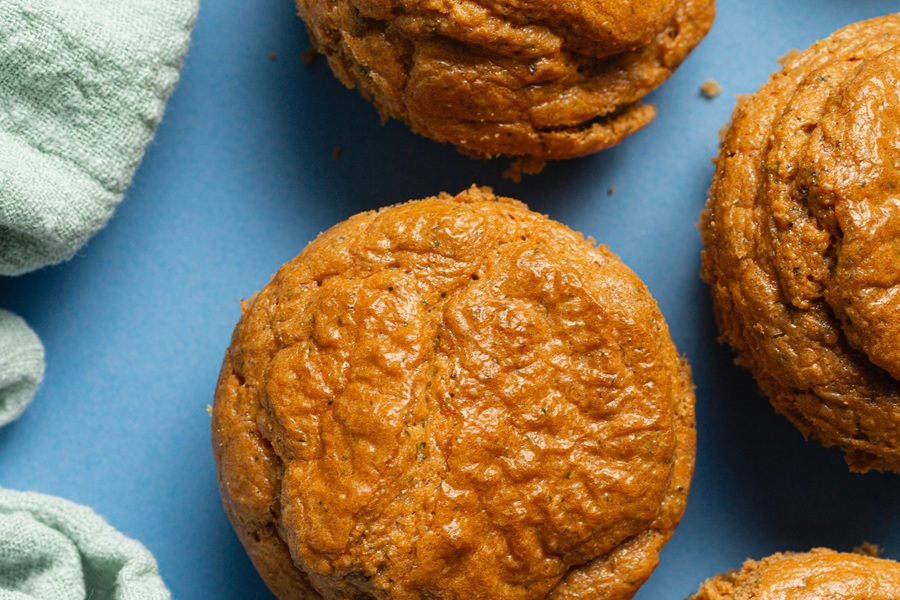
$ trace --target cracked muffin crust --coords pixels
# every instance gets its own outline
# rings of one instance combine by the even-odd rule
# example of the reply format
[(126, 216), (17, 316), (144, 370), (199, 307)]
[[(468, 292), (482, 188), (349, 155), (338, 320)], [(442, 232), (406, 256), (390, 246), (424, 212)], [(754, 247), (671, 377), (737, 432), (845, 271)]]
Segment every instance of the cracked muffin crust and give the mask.
[(296, 0), (298, 11), (306, 23), (313, 46), (326, 57), (335, 75), (348, 87), (355, 87), (373, 103), (383, 117), (404, 120), (415, 132), (441, 142), (450, 142), (465, 154), (481, 158), (503, 155), (520, 157), (524, 172), (537, 172), (546, 160), (576, 157), (615, 145), (654, 119), (656, 109), (638, 101), (666, 80), (707, 33), (714, 19), (714, 0), (656, 0), (641, 2), (618, 0), (551, 2), (529, 0)]
[(803, 52), (787, 56), (783, 67), (757, 93), (740, 101), (722, 144), (706, 208), (700, 224), (704, 247), (703, 276), (710, 283), (723, 338), (738, 351), (740, 363), (749, 368), (772, 404), (805, 434), (844, 451), (852, 470), (900, 470), (900, 237), (900, 94), (900, 15), (890, 15), (848, 26)]
[(687, 600), (895, 600), (900, 597), (900, 563), (858, 553), (839, 553), (829, 549), (819, 548), (803, 553), (778, 553), (758, 561), (747, 560), (740, 571), (733, 571), (711, 578), (702, 584), (697, 593)]
[(514, 201), (474, 187), (454, 197), (446, 194), (357, 215), (321, 234), (244, 306), (221, 370), (213, 410), (212, 436), (224, 505), (243, 544), (270, 588), (282, 599), (344, 598), (629, 599), (649, 575), (685, 509), (695, 452), (693, 391), (688, 364), (677, 354), (660, 311), (643, 283), (609, 250)]

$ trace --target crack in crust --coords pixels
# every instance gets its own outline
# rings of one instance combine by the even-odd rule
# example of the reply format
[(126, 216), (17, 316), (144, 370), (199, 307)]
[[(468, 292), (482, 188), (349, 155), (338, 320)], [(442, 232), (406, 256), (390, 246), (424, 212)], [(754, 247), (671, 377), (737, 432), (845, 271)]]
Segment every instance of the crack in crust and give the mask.
[(426, 2), (406, 0), (296, 0), (316, 50), (324, 54), (337, 77), (348, 87), (355, 87), (376, 106), (383, 119), (396, 118), (407, 123), (416, 132), (436, 140), (453, 144), (466, 155), (484, 158), (500, 155), (524, 157), (529, 163), (580, 156), (612, 146), (652, 121), (656, 110), (638, 101), (666, 80), (710, 29), (714, 16), (714, 0), (659, 0), (632, 4), (617, 0), (549, 4), (530, 0), (433, 0)]
[(606, 249), (512, 200), (496, 197), (487, 189), (472, 188), (456, 197), (446, 195), (358, 215), (322, 234), (246, 304), (224, 361), (213, 409), (213, 440), (224, 504), (238, 534), (267, 583), (280, 598), (515, 598), (519, 599), (630, 598), (649, 575), (684, 510), (695, 454), (693, 392), (688, 365), (679, 358), (657, 307), (641, 281)]
[(741, 363), (750, 369), (774, 406), (804, 433), (843, 450), (852, 470), (900, 470), (900, 289), (900, 192), (900, 151), (894, 146), (900, 132), (900, 16), (890, 15), (850, 26), (784, 60), (784, 66), (757, 93), (739, 102), (725, 136), (701, 226), (704, 248), (704, 278), (711, 284), (722, 335), (740, 354)]

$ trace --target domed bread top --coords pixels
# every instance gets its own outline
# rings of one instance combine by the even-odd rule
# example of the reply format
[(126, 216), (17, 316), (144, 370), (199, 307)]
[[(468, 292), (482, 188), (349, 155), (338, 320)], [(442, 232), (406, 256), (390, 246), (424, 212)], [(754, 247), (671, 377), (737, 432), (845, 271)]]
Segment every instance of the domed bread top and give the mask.
[(861, 554), (839, 553), (829, 549), (820, 548), (804, 553), (779, 553), (759, 561), (747, 560), (740, 571), (733, 571), (712, 578), (703, 583), (698, 592), (688, 600), (895, 600), (900, 597), (900, 563)]
[(402, 119), (416, 132), (436, 140), (453, 144), (465, 154), (480, 157), (503, 155), (523, 157), (526, 171), (536, 172), (546, 159), (572, 158), (612, 146), (653, 120), (655, 109), (638, 101), (666, 80), (710, 29), (714, 16), (714, 0), (660, 0), (644, 2), (617, 0), (576, 0), (568, 3), (531, 0), (296, 0), (299, 13), (306, 22), (312, 43), (326, 57), (334, 73), (347, 87), (355, 87), (376, 106), (382, 117)]
[(487, 189), (472, 188), (455, 197), (443, 195), (357, 215), (323, 233), (296, 258), (284, 265), (263, 290), (246, 303), (222, 368), (213, 411), (213, 438), (224, 502), (236, 530), (263, 577), (280, 598), (593, 598), (628, 599), (649, 575), (684, 509), (694, 458), (693, 393), (688, 367), (676, 352), (661, 314), (643, 283), (610, 252), (514, 200), (496, 197)]
[(788, 56), (779, 72), (755, 94), (740, 101), (723, 142), (701, 227), (704, 244), (704, 277), (711, 283), (719, 321), (725, 339), (734, 346), (774, 405), (806, 434), (843, 449), (853, 470), (900, 470), (900, 177), (900, 30), (900, 15), (891, 15), (848, 26), (803, 52)]

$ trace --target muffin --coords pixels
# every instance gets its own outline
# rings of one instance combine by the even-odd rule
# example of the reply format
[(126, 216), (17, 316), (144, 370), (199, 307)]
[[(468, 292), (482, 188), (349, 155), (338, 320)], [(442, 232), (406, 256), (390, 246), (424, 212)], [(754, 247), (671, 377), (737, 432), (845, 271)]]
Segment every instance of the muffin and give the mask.
[(697, 593), (687, 600), (895, 600), (900, 597), (900, 563), (862, 554), (839, 553), (828, 549), (818, 548), (805, 553), (778, 553), (758, 561), (747, 560), (741, 570), (729, 572), (712, 578), (703, 583)]
[(373, 102), (383, 119), (390, 117), (405, 121), (415, 132), (441, 142), (450, 142), (466, 155), (483, 158), (501, 155), (520, 157), (524, 172), (537, 172), (546, 160), (576, 157), (612, 146), (652, 121), (656, 109), (639, 101), (668, 78), (710, 29), (714, 16), (714, 0), (652, 0), (641, 2), (618, 0), (575, 1), (570, 3), (508, 0), (427, 2), (408, 0), (297, 0), (298, 13), (305, 21), (313, 47), (326, 56), (335, 76)]
[(704, 249), (703, 276), (710, 284), (723, 339), (736, 349), (740, 363), (749, 369), (778, 412), (792, 421), (802, 433), (843, 450), (851, 469), (864, 472), (873, 469), (900, 472), (900, 231), (900, 95), (900, 15), (891, 15), (848, 26), (803, 52), (786, 56), (783, 66), (758, 92), (739, 101), (722, 143), (706, 209), (700, 221)]
[(212, 412), (212, 436), (224, 506), (242, 543), (271, 590), (282, 599), (353, 598), (627, 599), (649, 576), (684, 510), (695, 454), (693, 391), (688, 365), (676, 352), (661, 314), (642, 282), (609, 250), (510, 199), (474, 187), (454, 197), (446, 194), (357, 215), (321, 234), (246, 303), (223, 362)]

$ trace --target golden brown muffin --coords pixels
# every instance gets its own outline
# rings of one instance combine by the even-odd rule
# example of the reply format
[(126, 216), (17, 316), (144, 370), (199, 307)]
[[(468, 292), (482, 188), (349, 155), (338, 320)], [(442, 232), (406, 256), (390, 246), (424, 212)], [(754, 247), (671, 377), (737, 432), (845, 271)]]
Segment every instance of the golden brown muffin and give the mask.
[(900, 563), (861, 554), (839, 553), (828, 549), (818, 548), (805, 553), (778, 553), (759, 561), (747, 560), (740, 571), (733, 571), (712, 578), (703, 583), (697, 593), (687, 600), (897, 600), (900, 596)]
[(575, 158), (616, 144), (654, 119), (655, 109), (638, 101), (666, 80), (709, 30), (714, 18), (714, 0), (649, 0), (641, 2), (610, 0), (551, 2), (532, 0), (428, 0), (296, 0), (299, 13), (306, 23), (313, 45), (325, 56), (337, 77), (348, 87), (355, 87), (376, 106), (383, 118), (392, 117), (406, 122), (414, 131), (438, 141), (452, 143), (465, 154), (478, 157), (505, 155), (523, 157), (525, 172), (537, 172), (546, 159)]
[(355, 216), (320, 235), (299, 256), (284, 265), (265, 288), (245, 304), (224, 361), (215, 397), (212, 431), (224, 505), (243, 544), (270, 588), (282, 599), (343, 598), (414, 599), (629, 599), (653, 570), (684, 509), (695, 456), (693, 391), (688, 365), (678, 356), (658, 308), (641, 281), (611, 252), (517, 202), (474, 187), (455, 197), (442, 195)]
[(723, 338), (738, 351), (740, 363), (749, 368), (773, 405), (804, 433), (843, 450), (852, 470), (900, 470), (900, 189), (900, 15), (891, 15), (851, 25), (806, 50), (786, 57), (783, 67), (757, 93), (740, 101), (724, 138), (701, 227), (704, 245), (703, 276), (710, 282)]

